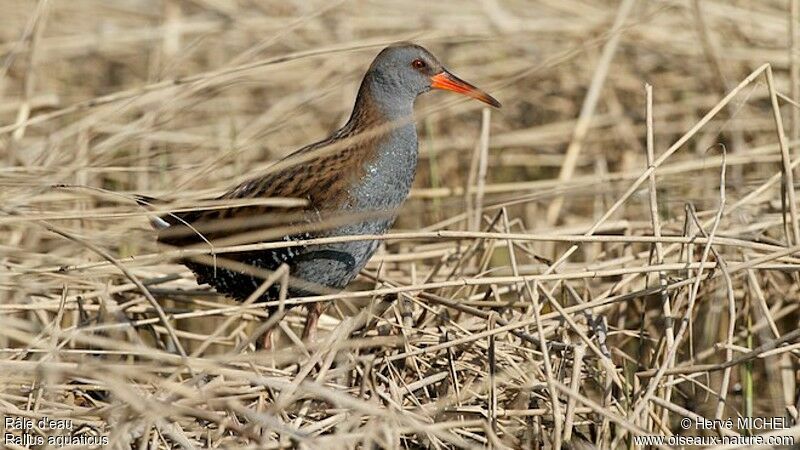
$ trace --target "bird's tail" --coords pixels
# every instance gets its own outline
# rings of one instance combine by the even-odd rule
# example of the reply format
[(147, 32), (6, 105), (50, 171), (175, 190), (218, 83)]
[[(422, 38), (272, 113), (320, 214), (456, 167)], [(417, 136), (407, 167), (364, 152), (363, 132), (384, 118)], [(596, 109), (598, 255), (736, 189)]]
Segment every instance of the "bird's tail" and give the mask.
[(134, 196), (135, 202), (149, 212), (148, 216), (151, 226), (157, 231), (170, 227), (172, 225), (165, 217), (152, 212), (154, 206), (164, 202), (153, 197), (136, 194)]
[(164, 202), (153, 197), (135, 194), (131, 196), (115, 192), (100, 188), (90, 186), (73, 184), (56, 184), (51, 186), (56, 189), (80, 189), (98, 192), (104, 195), (109, 196), (120, 197), (129, 200), (133, 199), (137, 204), (145, 209), (148, 213), (148, 217), (152, 227), (157, 231), (168, 227), (172, 225), (166, 218), (170, 215), (162, 216), (157, 213), (153, 212), (154, 206)]

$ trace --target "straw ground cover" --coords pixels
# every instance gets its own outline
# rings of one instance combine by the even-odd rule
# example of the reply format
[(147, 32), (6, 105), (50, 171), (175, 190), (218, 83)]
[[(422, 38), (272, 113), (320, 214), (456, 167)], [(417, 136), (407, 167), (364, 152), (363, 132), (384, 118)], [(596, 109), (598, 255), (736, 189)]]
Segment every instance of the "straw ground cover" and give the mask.
[[(81, 444), (104, 437), (112, 448), (461, 448), (630, 448), (636, 436), (745, 436), (768, 433), (797, 437), (797, 376), (800, 225), (794, 181), (800, 139), (799, 1), (477, 1), (455, 5), (439, 2), (96, 1), (1, 1), (0, 6), (0, 407), (5, 419), (70, 419), (69, 426), (15, 430), (13, 436), (59, 436)], [(167, 199), (162, 211), (227, 206), (205, 201), (272, 164), (295, 148), (325, 136), (347, 117), (362, 72), (379, 48), (398, 40), (414, 40), (429, 48), (452, 69), (498, 97), (505, 107), (497, 112), (440, 92), (419, 99), (420, 166), (415, 187), (394, 228), (359, 279), (343, 293), (276, 300), (287, 316), (277, 323), (256, 300), (239, 304), (216, 294), (176, 262), (179, 251), (157, 246), (145, 212), (131, 200), (134, 193)], [(297, 337), (303, 311), (289, 306), (330, 300), (318, 342), (305, 346)], [(787, 417), (784, 430), (694, 425), (697, 419)], [(250, 241), (194, 251), (191, 256), (225, 263), (226, 252), (297, 244)], [(254, 351), (253, 338), (266, 322), (281, 335), (272, 352)], [(265, 274), (265, 287), (289, 273)], [(262, 199), (287, 206), (295, 199)]]

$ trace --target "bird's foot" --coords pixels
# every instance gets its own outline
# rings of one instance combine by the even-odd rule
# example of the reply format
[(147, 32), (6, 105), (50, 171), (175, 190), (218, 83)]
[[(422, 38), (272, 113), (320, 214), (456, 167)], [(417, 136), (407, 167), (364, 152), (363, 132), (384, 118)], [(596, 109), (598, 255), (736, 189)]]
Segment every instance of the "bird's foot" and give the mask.
[(316, 341), (318, 324), (319, 318), (322, 312), (322, 305), (319, 303), (313, 303), (308, 308), (308, 312), (305, 325), (302, 334), (302, 341), (307, 344), (312, 344)]

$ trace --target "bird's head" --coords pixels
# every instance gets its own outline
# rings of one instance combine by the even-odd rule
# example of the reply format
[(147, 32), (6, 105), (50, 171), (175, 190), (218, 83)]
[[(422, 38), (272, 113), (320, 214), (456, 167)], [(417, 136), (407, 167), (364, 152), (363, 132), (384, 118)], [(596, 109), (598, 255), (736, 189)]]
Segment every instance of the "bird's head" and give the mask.
[(378, 89), (373, 94), (394, 97), (395, 102), (407, 98), (412, 101), (417, 96), (432, 89), (439, 89), (453, 91), (473, 98), (498, 108), (502, 105), (491, 96), (482, 90), (452, 74), (428, 51), (419, 45), (408, 43), (398, 43), (386, 48), (377, 55), (370, 68), (368, 73)]

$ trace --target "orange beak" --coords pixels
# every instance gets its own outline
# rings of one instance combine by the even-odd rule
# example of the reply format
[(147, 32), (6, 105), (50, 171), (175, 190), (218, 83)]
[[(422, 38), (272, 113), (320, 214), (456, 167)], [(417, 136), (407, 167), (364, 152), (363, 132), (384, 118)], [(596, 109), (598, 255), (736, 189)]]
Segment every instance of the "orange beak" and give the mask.
[(437, 89), (447, 90), (459, 93), (473, 98), (497, 108), (501, 107), (500, 102), (482, 90), (446, 71), (443, 71), (431, 77), (431, 87)]

